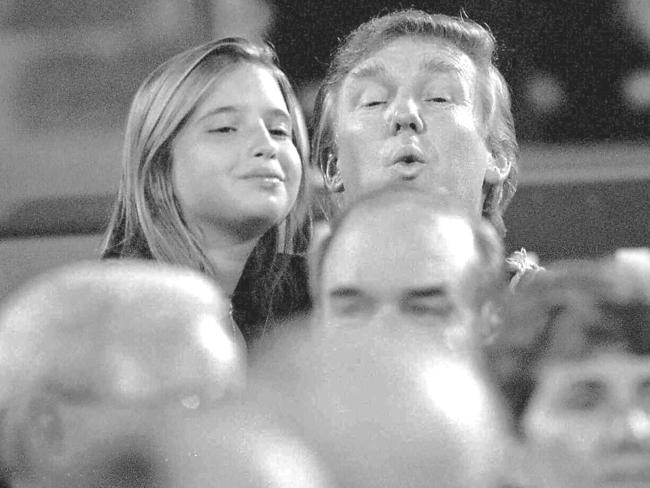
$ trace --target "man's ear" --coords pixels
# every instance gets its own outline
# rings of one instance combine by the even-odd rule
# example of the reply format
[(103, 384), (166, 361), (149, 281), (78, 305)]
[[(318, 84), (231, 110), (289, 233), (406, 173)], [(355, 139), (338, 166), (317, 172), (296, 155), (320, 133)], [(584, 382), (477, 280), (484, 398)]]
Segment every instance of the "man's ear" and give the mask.
[(24, 437), (25, 455), (29, 457), (28, 461), (33, 467), (44, 468), (47, 472), (53, 464), (65, 454), (65, 430), (60, 412), (57, 403), (50, 399), (39, 397), (32, 400), (28, 407), (27, 421), (24, 430)]
[(488, 343), (492, 341), (498, 332), (502, 322), (500, 310), (493, 300), (486, 300), (481, 306), (478, 315), (478, 323), (480, 328), (479, 331), (481, 339), (484, 343)]
[(326, 165), (324, 173), (326, 186), (328, 190), (332, 193), (338, 193), (344, 191), (343, 183), (339, 169), (337, 164), (338, 160), (336, 155), (331, 151), (328, 156)]
[(498, 184), (504, 182), (510, 173), (511, 167), (511, 163), (502, 157), (495, 157), (494, 155), (490, 155), (487, 166), (485, 177), (485, 182), (492, 184)]

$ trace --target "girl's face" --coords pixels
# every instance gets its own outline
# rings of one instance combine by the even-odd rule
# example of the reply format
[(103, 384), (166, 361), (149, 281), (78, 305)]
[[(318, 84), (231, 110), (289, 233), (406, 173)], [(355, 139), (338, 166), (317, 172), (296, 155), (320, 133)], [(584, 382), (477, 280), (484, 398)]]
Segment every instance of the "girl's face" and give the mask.
[(188, 222), (199, 227), (207, 233), (228, 233), (244, 238), (259, 237), (271, 227), (285, 219), (296, 201), (302, 175), (300, 156), (292, 140), (292, 121), (279, 85), (270, 70), (260, 65), (242, 62), (220, 75), (186, 124), (176, 137), (172, 146), (172, 175), (174, 188)]

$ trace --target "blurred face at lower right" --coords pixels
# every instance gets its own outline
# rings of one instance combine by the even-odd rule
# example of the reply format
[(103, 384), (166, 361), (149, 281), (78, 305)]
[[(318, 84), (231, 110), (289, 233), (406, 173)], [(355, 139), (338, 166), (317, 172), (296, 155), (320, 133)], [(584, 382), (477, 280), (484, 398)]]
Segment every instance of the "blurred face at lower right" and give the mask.
[(440, 331), (456, 330), (469, 334), (475, 318), (475, 310), (466, 281), (468, 272), (477, 259), (471, 227), (461, 218), (450, 216), (433, 216), (413, 205), (404, 205), (400, 208), (373, 213), (361, 211), (348, 217), (331, 242), (322, 264), (319, 302), (324, 325), (329, 328), (343, 327), (348, 328), (373, 327), (379, 328), (409, 325)]
[(638, 488), (650, 486), (650, 356), (641, 356), (618, 352), (602, 352), (578, 361), (556, 360), (542, 366), (538, 375), (538, 383), (522, 419), (523, 436), (534, 462), (536, 477), (533, 483), (541, 488)]

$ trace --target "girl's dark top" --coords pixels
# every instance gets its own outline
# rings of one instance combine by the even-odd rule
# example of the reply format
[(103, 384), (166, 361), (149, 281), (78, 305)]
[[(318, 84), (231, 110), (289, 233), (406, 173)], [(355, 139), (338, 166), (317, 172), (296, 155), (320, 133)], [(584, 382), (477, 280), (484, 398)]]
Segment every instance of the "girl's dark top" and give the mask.
[[(300, 255), (278, 254), (272, 267), (260, 268), (250, 258), (247, 262), (231, 299), (233, 318), (240, 329), (250, 350), (253, 343), (279, 328), (291, 318), (308, 313), (311, 309), (312, 303), (309, 291), (309, 285), (306, 259)], [(135, 252), (131, 251), (126, 255), (117, 251), (110, 250), (102, 256), (107, 259), (118, 258), (153, 259), (148, 249), (144, 248)], [(273, 275), (278, 276), (272, 291), (260, 290), (260, 283), (268, 282), (268, 276)]]
[(265, 272), (276, 273), (285, 278), (278, 283), (271, 296), (262, 296), (254, 291), (258, 285), (260, 274), (254, 270), (250, 259), (246, 265), (231, 299), (233, 310), (233, 317), (240, 329), (249, 347), (254, 342), (281, 326), (289, 319), (294, 316), (308, 313), (311, 309), (312, 304), (309, 292), (309, 285), (306, 260), (303, 256), (284, 254), (279, 254), (273, 267)]

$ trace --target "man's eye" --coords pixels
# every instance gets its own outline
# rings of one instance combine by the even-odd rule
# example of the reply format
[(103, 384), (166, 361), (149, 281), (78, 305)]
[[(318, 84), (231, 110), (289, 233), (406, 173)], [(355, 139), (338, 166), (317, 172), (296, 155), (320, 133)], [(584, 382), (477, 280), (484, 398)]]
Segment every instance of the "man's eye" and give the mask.
[(367, 309), (367, 305), (363, 301), (355, 300), (339, 300), (332, 302), (332, 308), (335, 312), (337, 316), (342, 317), (356, 317), (362, 315)]
[(363, 102), (362, 101), (362, 106), (365, 107), (370, 108), (380, 106), (385, 104), (387, 102), (384, 100), (371, 100), (373, 101)]
[(409, 303), (404, 306), (410, 314), (414, 315), (423, 316), (446, 317), (450, 315), (452, 311), (451, 307), (447, 305), (422, 303)]
[(440, 103), (447, 103), (451, 100), (448, 97), (438, 96), (434, 97), (431, 97), (425, 98), (426, 103), (427, 102)]
[(569, 393), (565, 400), (564, 404), (571, 410), (594, 410), (603, 402), (604, 394), (603, 390), (598, 384), (588, 384), (583, 386), (582, 386)]

